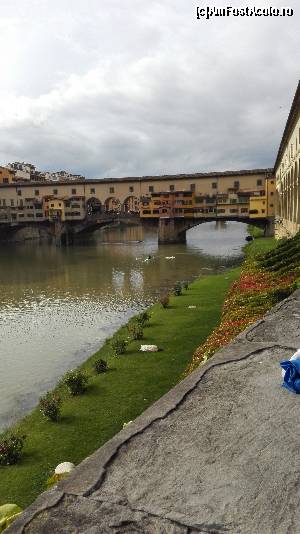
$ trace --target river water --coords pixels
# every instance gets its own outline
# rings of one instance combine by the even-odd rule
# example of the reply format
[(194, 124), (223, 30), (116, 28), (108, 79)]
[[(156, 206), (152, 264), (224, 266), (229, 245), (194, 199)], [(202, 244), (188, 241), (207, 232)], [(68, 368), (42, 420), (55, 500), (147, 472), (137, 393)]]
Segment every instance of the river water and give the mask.
[[(82, 362), (102, 345), (105, 339), (137, 312), (157, 300), (163, 288), (172, 288), (177, 280), (192, 280), (202, 274), (219, 272), (241, 261), (241, 247), (245, 244), (246, 226), (238, 223), (207, 223), (188, 231), (187, 244), (158, 246), (156, 230), (131, 227), (108, 229), (95, 233), (92, 239), (68, 248), (59, 248), (46, 243), (29, 242), (16, 245), (2, 245), (0, 252), (0, 325), (1, 331), (0, 358), (0, 430), (29, 411), (37, 402), (41, 394), (54, 386), (60, 376), (69, 369)], [(149, 254), (153, 259), (145, 261)]]

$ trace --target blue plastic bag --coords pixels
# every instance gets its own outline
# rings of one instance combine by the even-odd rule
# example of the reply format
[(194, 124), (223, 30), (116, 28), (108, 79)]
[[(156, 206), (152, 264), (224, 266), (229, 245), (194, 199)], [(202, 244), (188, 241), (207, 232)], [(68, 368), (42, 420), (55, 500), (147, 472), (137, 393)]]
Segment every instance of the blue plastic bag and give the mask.
[(299, 358), (294, 360), (286, 360), (279, 363), (285, 372), (284, 377), (284, 381), (282, 385), (291, 391), (298, 394), (300, 393), (300, 362)]

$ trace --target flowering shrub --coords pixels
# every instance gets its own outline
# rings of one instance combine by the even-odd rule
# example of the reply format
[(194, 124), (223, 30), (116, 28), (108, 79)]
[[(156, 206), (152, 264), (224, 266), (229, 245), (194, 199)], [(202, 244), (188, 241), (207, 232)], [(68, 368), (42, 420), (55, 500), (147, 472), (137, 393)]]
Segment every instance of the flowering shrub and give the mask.
[(132, 322), (128, 324), (127, 328), (133, 340), (136, 340), (143, 339), (143, 329), (141, 325), (142, 324)]
[(54, 422), (58, 421), (60, 415), (61, 403), (61, 399), (59, 395), (55, 393), (48, 392), (47, 394), (40, 399), (39, 404), (39, 408), (42, 414), (49, 419)]
[(16, 464), (20, 459), (26, 437), (25, 435), (11, 434), (5, 437), (0, 438), (0, 465), (9, 465)]
[(72, 370), (67, 373), (63, 379), (63, 383), (67, 388), (69, 392), (72, 396), (80, 395), (84, 393), (87, 387), (88, 379), (88, 377), (81, 370), (77, 369), (78, 370)]
[(108, 365), (106, 361), (102, 359), (98, 359), (93, 363), (93, 367), (96, 373), (98, 374), (106, 372), (108, 369)]
[(149, 322), (150, 318), (150, 313), (147, 311), (143, 311), (145, 312), (142, 312), (134, 318), (134, 321), (138, 323), (142, 328), (146, 326)]
[(161, 304), (163, 308), (167, 308), (169, 304), (169, 295), (168, 293), (164, 293), (160, 295), (160, 300), (159, 298), (160, 304)]
[(182, 287), (180, 282), (177, 282), (174, 287), (173, 290), (174, 295), (176, 296), (180, 296), (182, 293)]
[(117, 336), (111, 340), (111, 345), (113, 352), (115, 356), (118, 356), (125, 353), (126, 351), (126, 340)]
[(203, 363), (217, 351), (228, 343), (241, 332), (264, 315), (274, 304), (287, 297), (296, 289), (296, 285), (295, 281), (297, 274), (295, 270), (291, 272), (287, 270), (283, 273), (277, 273), (271, 272), (270, 264), (271, 253), (269, 253), (268, 270), (262, 267), (264, 257), (256, 258), (250, 258), (245, 262), (239, 279), (233, 283), (223, 304), (221, 323), (212, 333), (202, 345), (196, 349), (191, 362), (186, 370), (185, 375), (191, 372), (202, 363)]

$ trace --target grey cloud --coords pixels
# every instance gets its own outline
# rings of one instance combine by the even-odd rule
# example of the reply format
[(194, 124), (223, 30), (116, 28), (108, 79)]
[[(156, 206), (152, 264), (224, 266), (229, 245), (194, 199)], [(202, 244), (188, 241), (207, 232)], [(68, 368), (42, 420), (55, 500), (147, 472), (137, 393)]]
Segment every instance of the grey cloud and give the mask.
[(23, 1), (32, 8), (30, 21), (19, 0), (14, 0), (13, 7), (17, 8), (13, 15), (11, 3), (4, 6), (3, 16), (18, 28), (24, 23), (32, 36), (22, 52), (17, 48), (14, 53), (23, 58), (22, 68), (11, 71), (1, 90), (0, 113), (0, 156), (3, 163), (16, 159), (35, 162), (40, 169), (66, 169), (92, 177), (117, 176), (233, 169), (272, 166), (299, 75), (299, 18), (294, 0), (296, 16), (292, 19), (237, 20), (225, 19), (198, 23), (194, 18), (194, 5), (178, 0), (161, 2), (129, 1), (122, 5), (114, 0), (100, 2), (75, 0), (70, 11), (70, 3), (65, 0), (58, 4), (45, 0), (41, 2)]

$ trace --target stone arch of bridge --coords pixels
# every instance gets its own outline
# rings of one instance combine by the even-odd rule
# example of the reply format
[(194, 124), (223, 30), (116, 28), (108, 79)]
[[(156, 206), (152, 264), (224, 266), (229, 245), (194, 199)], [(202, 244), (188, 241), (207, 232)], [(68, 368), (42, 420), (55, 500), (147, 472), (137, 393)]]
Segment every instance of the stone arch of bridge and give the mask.
[(122, 206), (120, 201), (118, 198), (111, 196), (104, 201), (104, 209), (105, 213), (120, 213), (121, 211)]
[(274, 236), (274, 222), (266, 219), (255, 219), (232, 217), (216, 217), (214, 218), (206, 218), (190, 221), (182, 219), (166, 218), (160, 218), (159, 221), (158, 238), (160, 244), (175, 243), (182, 243), (186, 242), (186, 235), (187, 231), (201, 224), (204, 224), (210, 222), (238, 222), (255, 226), (263, 230), (266, 236)]
[(238, 217), (234, 217), (228, 216), (230, 217), (218, 217), (212, 218), (193, 221), (187, 221), (182, 231), (187, 231), (201, 224), (212, 222), (223, 223), (232, 222), (236, 222), (248, 225), (251, 224), (251, 225), (259, 228), (264, 229), (266, 222), (266, 218), (256, 219), (250, 219), (247, 217), (242, 218)]

